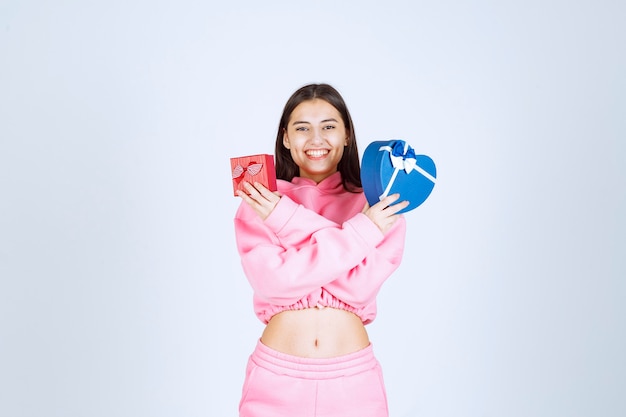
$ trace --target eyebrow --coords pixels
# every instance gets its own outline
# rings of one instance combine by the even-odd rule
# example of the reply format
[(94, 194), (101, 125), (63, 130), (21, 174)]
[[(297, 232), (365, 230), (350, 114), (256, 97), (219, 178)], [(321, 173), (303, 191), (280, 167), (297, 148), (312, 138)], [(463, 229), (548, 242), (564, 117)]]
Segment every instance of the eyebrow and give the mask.
[[(338, 123), (337, 119), (331, 118), (330, 119), (326, 119), (321, 121), (320, 123), (322, 123), (333, 122)], [(295, 121), (291, 124), (293, 125), (300, 124), (311, 124), (311, 122), (305, 121)]]

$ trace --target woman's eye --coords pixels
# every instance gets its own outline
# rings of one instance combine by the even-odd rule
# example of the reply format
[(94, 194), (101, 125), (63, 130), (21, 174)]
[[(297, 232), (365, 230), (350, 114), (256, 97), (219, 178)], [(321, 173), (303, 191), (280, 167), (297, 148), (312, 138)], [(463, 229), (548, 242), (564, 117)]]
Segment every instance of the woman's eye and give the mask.
[(336, 127), (332, 125), (328, 125), (323, 127), (325, 128), (323, 129), (328, 130), (333, 129)]
[(308, 129), (305, 127), (300, 126), (302, 127), (296, 127), (296, 131), (305, 131)]

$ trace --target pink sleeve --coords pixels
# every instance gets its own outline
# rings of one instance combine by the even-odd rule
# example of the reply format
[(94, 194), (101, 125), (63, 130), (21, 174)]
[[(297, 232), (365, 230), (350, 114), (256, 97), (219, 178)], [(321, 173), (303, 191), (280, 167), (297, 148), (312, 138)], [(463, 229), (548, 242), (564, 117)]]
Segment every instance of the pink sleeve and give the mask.
[(291, 305), (314, 290), (342, 277), (347, 277), (354, 268), (362, 263), (373, 252), (384, 236), (372, 222), (363, 214), (357, 214), (342, 225), (338, 225), (311, 211), (283, 196), (270, 217), (263, 223), (246, 203), (242, 203), (235, 218), (235, 226), (237, 245), (244, 271), (255, 293), (269, 302), (278, 305)]
[[(369, 252), (361, 262), (331, 282), (323, 285), (326, 290), (342, 301), (356, 308), (360, 308), (373, 302), (382, 285), (386, 280), (399, 266), (402, 260), (404, 249), (406, 230), (406, 219), (401, 215), (398, 220), (379, 242), (373, 250)], [(283, 246), (305, 244), (311, 234), (312, 227), (318, 226), (323, 227), (340, 226), (329, 221), (317, 213), (298, 205), (287, 198), (284, 204), (279, 205), (264, 222), (276, 231)], [(357, 215), (347, 221), (354, 229), (361, 232), (365, 235), (372, 232), (372, 240), (381, 235), (379, 229), (364, 215)], [(298, 221), (288, 221), (292, 215), (296, 217)], [(309, 227), (302, 227), (303, 223)]]
[(406, 220), (402, 215), (386, 234), (384, 238), (370, 254), (357, 265), (349, 271), (330, 283), (323, 286), (327, 291), (342, 301), (356, 308), (364, 307), (374, 301), (382, 285), (386, 280), (400, 265), (403, 255), (406, 230)]

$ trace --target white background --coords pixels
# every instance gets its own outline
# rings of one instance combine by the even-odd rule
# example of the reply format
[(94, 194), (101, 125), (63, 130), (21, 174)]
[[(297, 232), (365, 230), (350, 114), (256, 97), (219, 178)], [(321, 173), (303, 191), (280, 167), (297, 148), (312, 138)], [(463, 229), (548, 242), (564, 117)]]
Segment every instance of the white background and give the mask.
[(343, 94), (353, 115), (361, 152), (370, 141), (401, 138), (438, 163), (438, 183), (426, 204), (407, 214), (409, 231), (403, 265), (379, 293), (379, 318), (367, 328), (385, 373), (391, 416), (622, 416), (626, 414), (626, 330), (625, 319), (626, 107), (625, 6), (619, 1), (324, 1), (310, 2), (282, 1), (32, 1), (0, 0), (0, 417), (38, 416), (236, 416), (245, 363), (263, 327), (252, 312), (251, 293), (235, 249), (232, 218), (239, 202), (231, 193), (229, 157), (272, 152), (279, 117), (288, 95), (307, 82), (329, 82)]

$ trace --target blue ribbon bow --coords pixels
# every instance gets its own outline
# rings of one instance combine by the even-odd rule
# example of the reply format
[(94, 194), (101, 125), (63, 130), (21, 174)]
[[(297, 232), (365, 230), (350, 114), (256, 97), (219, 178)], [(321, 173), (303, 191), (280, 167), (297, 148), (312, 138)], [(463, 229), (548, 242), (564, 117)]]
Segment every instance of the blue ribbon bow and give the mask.
[(406, 145), (401, 142), (396, 142), (391, 150), (390, 155), (391, 162), (393, 167), (397, 169), (404, 170), (407, 174), (411, 172), (416, 166), (416, 156), (414, 150), (411, 146)]

